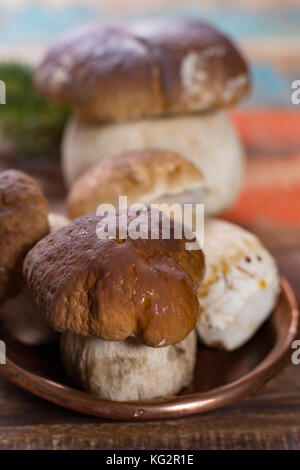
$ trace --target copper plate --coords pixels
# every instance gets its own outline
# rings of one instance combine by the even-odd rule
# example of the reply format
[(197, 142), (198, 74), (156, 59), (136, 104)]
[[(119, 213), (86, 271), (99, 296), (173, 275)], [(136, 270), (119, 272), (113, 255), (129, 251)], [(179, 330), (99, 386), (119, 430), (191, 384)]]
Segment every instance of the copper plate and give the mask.
[(134, 402), (114, 402), (95, 396), (74, 388), (67, 378), (60, 363), (57, 345), (46, 347), (25, 347), (14, 341), (3, 331), (0, 332), (0, 338), (6, 342), (7, 350), (7, 365), (0, 365), (0, 372), (13, 382), (28, 391), (42, 398), (61, 406), (87, 414), (116, 420), (141, 420), (175, 418), (220, 408), (234, 403), (253, 393), (281, 369), (286, 361), (291, 342), (296, 335), (298, 319), (298, 309), (293, 291), (287, 280), (281, 279), (282, 291), (278, 304), (271, 317), (263, 326), (251, 341), (241, 348), (233, 352), (221, 352), (199, 346), (197, 362), (193, 383), (179, 395), (158, 400)]

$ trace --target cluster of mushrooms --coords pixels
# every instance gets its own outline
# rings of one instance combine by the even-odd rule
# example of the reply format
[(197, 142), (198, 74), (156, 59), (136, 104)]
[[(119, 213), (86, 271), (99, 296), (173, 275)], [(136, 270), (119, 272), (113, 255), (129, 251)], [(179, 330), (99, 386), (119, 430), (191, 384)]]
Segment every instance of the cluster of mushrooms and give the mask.
[[(52, 47), (36, 71), (36, 87), (54, 102), (69, 102), (74, 108), (74, 114), (67, 126), (62, 147), (63, 171), (69, 190), (66, 205), (69, 218), (49, 213), (49, 207), (40, 187), (31, 177), (17, 170), (0, 172), (0, 320), (17, 340), (31, 346), (60, 341), (61, 358), (67, 373), (77, 385), (90, 392), (112, 400), (144, 400), (176, 394), (191, 381), (195, 364), (198, 340), (209, 347), (233, 351), (250, 339), (272, 312), (280, 291), (276, 262), (257, 237), (240, 227), (214, 217), (236, 199), (242, 182), (244, 158), (237, 136), (223, 108), (235, 103), (246, 94), (249, 84), (246, 64), (234, 45), (217, 30), (197, 19), (156, 19), (126, 24), (101, 25), (84, 28), (65, 37)], [(204, 203), (206, 216), (203, 248), (188, 250), (186, 233), (175, 211), (170, 220), (170, 237), (165, 239), (162, 232), (163, 221), (169, 216), (160, 211), (156, 236), (135, 239), (119, 237), (119, 222), (116, 218), (115, 237), (98, 238), (97, 232), (107, 222), (95, 212), (100, 204), (111, 204), (117, 208), (119, 195), (127, 195), (128, 204), (143, 203), (148, 207), (139, 214), (139, 224), (150, 227), (152, 214), (149, 204)], [(182, 234), (181, 239), (175, 236), (179, 228)]]

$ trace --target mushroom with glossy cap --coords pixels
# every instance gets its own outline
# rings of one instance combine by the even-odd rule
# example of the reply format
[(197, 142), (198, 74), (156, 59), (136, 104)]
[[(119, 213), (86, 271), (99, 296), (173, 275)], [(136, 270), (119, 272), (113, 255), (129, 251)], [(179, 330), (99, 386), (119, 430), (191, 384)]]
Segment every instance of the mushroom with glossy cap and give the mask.
[[(190, 377), (195, 361), (196, 344), (193, 329), (197, 320), (199, 309), (196, 287), (202, 280), (204, 269), (204, 259), (201, 249), (186, 250), (187, 237), (176, 239), (174, 234), (177, 224), (159, 212), (159, 223), (155, 230), (155, 238), (119, 238), (120, 216), (115, 219), (116, 236), (99, 239), (97, 235), (107, 224), (106, 218), (93, 215), (87, 215), (74, 220), (66, 227), (40, 241), (27, 255), (24, 265), (24, 272), (30, 289), (40, 310), (45, 314), (47, 320), (54, 329), (64, 333), (61, 344), (62, 357), (67, 369), (73, 378), (85, 388), (108, 398), (121, 399), (152, 398), (178, 392)], [(149, 208), (138, 215), (127, 217), (128, 231), (131, 224), (138, 224), (142, 231), (146, 227), (147, 236), (151, 237), (151, 212)], [(157, 347), (162, 349), (162, 361), (175, 373), (178, 367), (178, 379), (166, 380), (166, 369), (157, 367), (158, 353)], [(164, 221), (170, 225), (170, 238), (164, 238), (163, 228)], [(110, 370), (115, 371), (110, 380), (111, 388), (102, 383)], [(137, 373), (145, 379), (141, 381), (136, 378)], [(135, 354), (135, 363), (130, 359)], [(151, 374), (146, 382), (147, 373)]]

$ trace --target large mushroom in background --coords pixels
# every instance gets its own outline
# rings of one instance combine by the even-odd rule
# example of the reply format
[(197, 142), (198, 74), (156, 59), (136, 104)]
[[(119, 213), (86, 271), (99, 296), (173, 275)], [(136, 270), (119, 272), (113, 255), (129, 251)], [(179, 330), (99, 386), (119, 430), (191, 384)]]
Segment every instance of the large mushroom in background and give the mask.
[(65, 181), (70, 186), (92, 165), (106, 157), (111, 157), (124, 152), (140, 150), (159, 149), (177, 153), (193, 164), (202, 172), (205, 191), (199, 200), (191, 196), (189, 202), (205, 202), (206, 215), (218, 213), (233, 203), (239, 192), (242, 180), (244, 161), (243, 153), (234, 128), (225, 111), (245, 96), (249, 89), (249, 79), (246, 63), (233, 43), (219, 31), (196, 18), (152, 18), (152, 19), (107, 25), (99, 24), (82, 28), (63, 37), (50, 48), (35, 73), (35, 82), (38, 90), (55, 103), (68, 103), (73, 107), (74, 113), (66, 128), (62, 144), (62, 164)]

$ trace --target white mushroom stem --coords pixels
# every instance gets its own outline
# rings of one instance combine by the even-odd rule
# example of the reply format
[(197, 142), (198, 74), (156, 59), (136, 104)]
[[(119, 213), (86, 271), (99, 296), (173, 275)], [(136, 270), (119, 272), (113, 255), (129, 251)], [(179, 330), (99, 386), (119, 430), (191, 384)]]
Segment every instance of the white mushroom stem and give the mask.
[(206, 220), (205, 226), (204, 251), (206, 262), (206, 272), (204, 280), (199, 289), (199, 296), (201, 311), (197, 326), (197, 331), (202, 342), (209, 346), (231, 350), (238, 348), (251, 338), (262, 324), (269, 316), (276, 304), (280, 288), (278, 271), (275, 261), (269, 252), (261, 243), (256, 236), (236, 225), (219, 220)]
[(70, 220), (66, 217), (62, 215), (54, 213), (50, 213), (48, 216), (48, 220), (50, 228), (50, 233), (56, 232), (58, 230), (64, 227), (70, 223)]
[(90, 392), (112, 400), (121, 401), (126, 401), (152, 399), (178, 393), (182, 387), (186, 386), (192, 378), (196, 358), (197, 338), (194, 330), (184, 340), (177, 344), (165, 347), (154, 348), (139, 344), (134, 339), (121, 342), (111, 342), (93, 337), (84, 337), (70, 333), (63, 334), (61, 338), (61, 357), (69, 376), (81, 387)]
[[(6, 301), (1, 308), (1, 320), (8, 331), (16, 340), (24, 344), (33, 346), (47, 344), (57, 340), (58, 335), (54, 330), (50, 328), (43, 315), (38, 310), (30, 293), (27, 288), (25, 280), (23, 286), (17, 296)], [(49, 214), (48, 218), (51, 232), (53, 232), (63, 227), (69, 223), (69, 220), (63, 216), (55, 214)]]
[[(244, 167), (244, 156), (235, 129), (226, 113), (222, 111), (215, 111), (210, 113), (150, 119), (144, 119), (104, 125), (89, 122), (77, 117), (72, 118), (67, 125), (64, 135), (62, 147), (63, 171), (66, 182), (70, 186), (88, 168), (105, 157), (112, 156), (128, 151), (154, 148), (176, 152), (199, 168), (204, 175), (203, 188), (192, 196), (195, 202), (204, 203), (206, 214), (215, 214), (232, 204), (239, 192), (242, 180)], [(187, 193), (180, 198), (182, 202), (191, 200), (191, 194)], [(167, 202), (174, 202), (171, 197)], [(180, 202), (176, 196), (174, 201)]]

